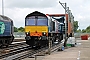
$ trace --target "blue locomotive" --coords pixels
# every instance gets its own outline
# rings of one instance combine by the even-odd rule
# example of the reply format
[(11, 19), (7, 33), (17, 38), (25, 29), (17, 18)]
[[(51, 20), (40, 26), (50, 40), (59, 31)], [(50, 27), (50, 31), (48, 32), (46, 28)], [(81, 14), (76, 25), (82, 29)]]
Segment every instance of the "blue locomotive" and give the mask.
[(14, 30), (13, 21), (9, 18), (5, 16), (1, 15), (0, 16), (0, 47), (7, 46), (13, 42), (14, 38), (13, 34)]

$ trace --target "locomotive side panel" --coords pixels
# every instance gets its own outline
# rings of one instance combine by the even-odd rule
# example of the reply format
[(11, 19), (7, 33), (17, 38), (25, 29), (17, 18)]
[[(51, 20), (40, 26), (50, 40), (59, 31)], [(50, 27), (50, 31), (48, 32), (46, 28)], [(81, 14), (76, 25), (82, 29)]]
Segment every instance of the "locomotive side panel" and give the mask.
[[(62, 28), (60, 24), (60, 21), (58, 21), (59, 19), (57, 21), (57, 18), (52, 18), (55, 16), (51, 17), (49, 15), (49, 19), (48, 20), (52, 23), (49, 23), (51, 29), (48, 34), (50, 35), (47, 35), (53, 37), (52, 40), (53, 40), (52, 43), (60, 43), (61, 41), (62, 39), (63, 41), (63, 34), (61, 30), (62, 30)], [(48, 16), (48, 15), (47, 14), (47, 16)]]
[(7, 46), (13, 42), (14, 38), (13, 34), (14, 30), (13, 21), (9, 18), (5, 16), (0, 15), (0, 47), (3, 46), (1, 47), (6, 46)]
[(0, 28), (1, 26), (0, 30), (0, 34), (1, 32), (0, 36), (11, 36), (11, 23), (6, 21), (4, 22), (2, 23), (4, 24), (1, 24)]

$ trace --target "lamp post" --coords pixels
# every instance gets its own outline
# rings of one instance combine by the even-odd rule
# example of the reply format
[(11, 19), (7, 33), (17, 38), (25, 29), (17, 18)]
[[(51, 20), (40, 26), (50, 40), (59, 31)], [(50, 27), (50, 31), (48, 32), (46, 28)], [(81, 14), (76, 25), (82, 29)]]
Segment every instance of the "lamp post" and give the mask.
[(2, 15), (4, 15), (4, 1), (2, 0)]

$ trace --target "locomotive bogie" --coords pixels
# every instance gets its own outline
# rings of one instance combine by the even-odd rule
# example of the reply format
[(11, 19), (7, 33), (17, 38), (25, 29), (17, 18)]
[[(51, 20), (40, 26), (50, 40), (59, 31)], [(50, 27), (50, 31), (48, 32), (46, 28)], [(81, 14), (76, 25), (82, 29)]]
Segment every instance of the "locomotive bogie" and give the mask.
[(34, 36), (26, 36), (25, 39), (26, 39), (26, 43), (30, 45), (31, 46), (43, 46), (47, 45), (47, 43), (48, 41), (46, 36), (40, 36), (42, 37)]
[(63, 41), (63, 34), (61, 33), (50, 33), (47, 35), (51, 37), (50, 41), (51, 39), (52, 41), (52, 43), (60, 43), (61, 41), (62, 39)]
[(9, 37), (2, 37), (0, 40), (0, 46), (4, 47), (2, 46), (8, 46), (12, 43), (14, 38), (13, 37), (13, 36)]

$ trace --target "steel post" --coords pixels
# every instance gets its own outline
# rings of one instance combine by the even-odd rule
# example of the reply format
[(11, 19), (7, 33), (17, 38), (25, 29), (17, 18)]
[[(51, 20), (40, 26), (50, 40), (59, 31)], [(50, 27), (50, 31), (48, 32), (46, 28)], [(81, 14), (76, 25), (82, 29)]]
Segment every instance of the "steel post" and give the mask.
[(50, 36), (49, 37), (49, 45), (48, 52), (50, 56), (51, 53), (51, 47)]
[(4, 15), (4, 1), (2, 0), (2, 15)]

